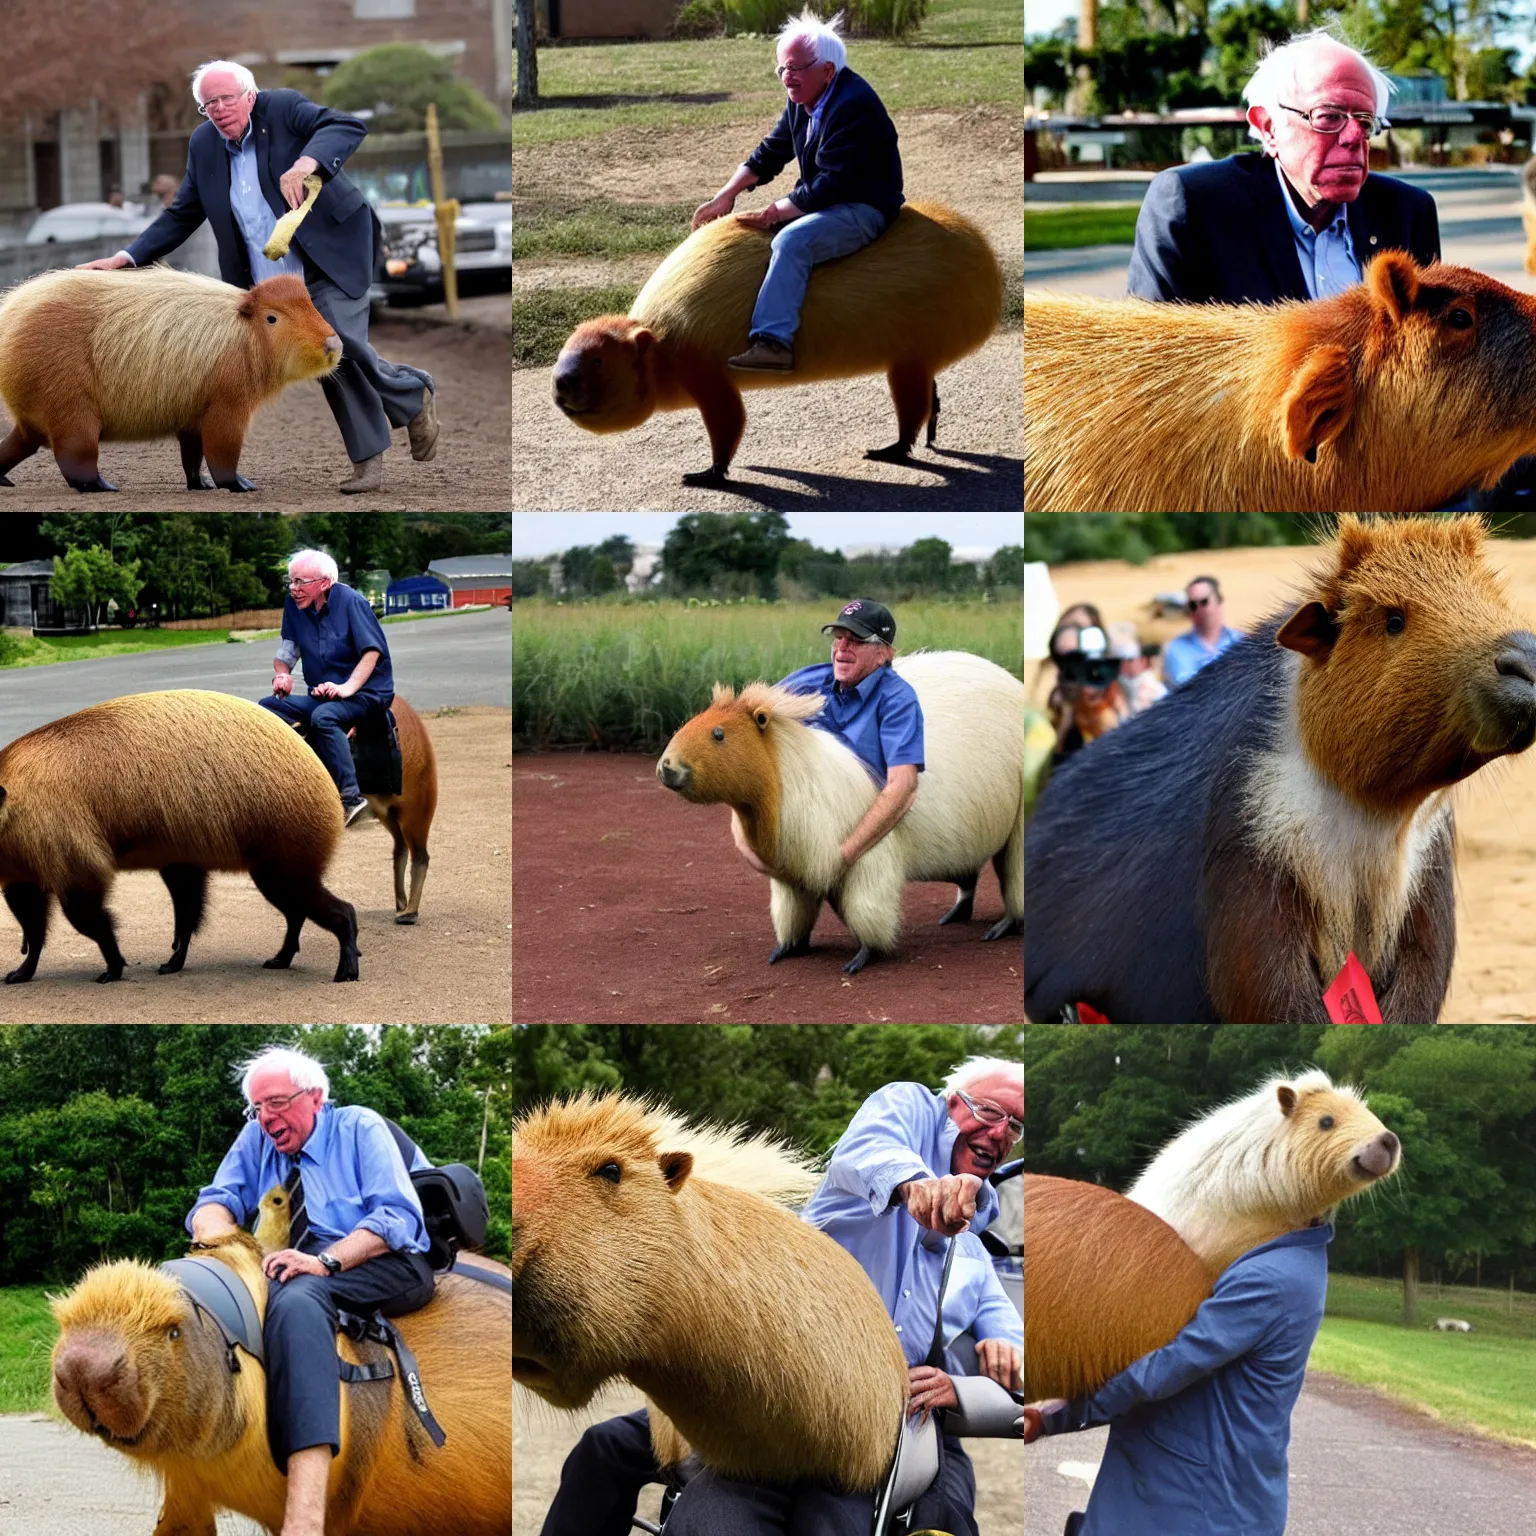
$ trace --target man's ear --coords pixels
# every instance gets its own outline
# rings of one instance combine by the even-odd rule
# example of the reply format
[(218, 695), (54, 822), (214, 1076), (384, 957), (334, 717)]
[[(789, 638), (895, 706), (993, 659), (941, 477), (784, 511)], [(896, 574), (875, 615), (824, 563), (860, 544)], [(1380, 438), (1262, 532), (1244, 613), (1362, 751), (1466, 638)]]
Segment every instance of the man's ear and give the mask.
[(1283, 429), (1286, 454), (1292, 459), (1303, 458), (1315, 465), (1318, 447), (1340, 436), (1352, 416), (1354, 400), (1354, 380), (1348, 352), (1341, 346), (1329, 344), (1313, 348), (1305, 357), (1282, 401)]

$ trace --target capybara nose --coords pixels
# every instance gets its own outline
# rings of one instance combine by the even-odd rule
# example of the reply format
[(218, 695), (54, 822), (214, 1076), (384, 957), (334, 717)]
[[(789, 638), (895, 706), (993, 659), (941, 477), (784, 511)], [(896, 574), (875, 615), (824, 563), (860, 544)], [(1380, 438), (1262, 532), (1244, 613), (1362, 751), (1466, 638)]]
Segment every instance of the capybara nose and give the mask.
[(1528, 632), (1515, 632), (1505, 637), (1505, 644), (1495, 661), (1495, 668), (1500, 675), (1521, 680), (1536, 687), (1536, 636)]
[(581, 383), (581, 365), (578, 357), (563, 353), (557, 360), (553, 376), (553, 394), (556, 405), (564, 411), (580, 409)]
[(333, 333), (327, 336), (324, 345), (324, 351), (328, 357), (334, 357), (339, 359), (343, 351), (343, 345), (341, 339)]
[(1384, 1131), (1357, 1153), (1357, 1160), (1364, 1171), (1373, 1177), (1381, 1177), (1391, 1172), (1397, 1161), (1399, 1142), (1397, 1136), (1389, 1131)]
[(691, 778), (691, 769), (685, 764), (672, 764), (665, 757), (658, 762), (657, 775), (666, 787), (675, 791), (683, 789)]

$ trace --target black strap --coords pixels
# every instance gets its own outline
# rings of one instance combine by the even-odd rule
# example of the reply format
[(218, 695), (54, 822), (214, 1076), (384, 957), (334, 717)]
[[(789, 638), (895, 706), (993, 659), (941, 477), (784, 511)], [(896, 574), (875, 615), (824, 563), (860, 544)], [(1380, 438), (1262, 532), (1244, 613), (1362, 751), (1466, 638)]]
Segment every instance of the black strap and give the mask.
[[(408, 1403), (415, 1412), (435, 1446), (441, 1448), (447, 1438), (431, 1410), (422, 1387), (418, 1362), (400, 1332), (391, 1321), (377, 1314), (362, 1315), (338, 1310), (338, 1327), (355, 1340), (382, 1343), (393, 1350), (400, 1364), (401, 1382)], [(338, 1375), (343, 1382), (357, 1383), (387, 1379), (395, 1373), (388, 1359), (368, 1365), (354, 1364), (338, 1357)]]
[(418, 1363), (399, 1331), (390, 1320), (380, 1317), (380, 1324), (389, 1335), (402, 1369), (402, 1383), (408, 1401), (417, 1414), (434, 1445), (441, 1449), (447, 1437), (432, 1413), (422, 1388)]
[(949, 1239), (939, 1290), (935, 1328), (931, 1345), (925, 1363), (930, 1366), (943, 1369), (945, 1360), (943, 1336), (943, 1305), (957, 1244), (955, 1239)]

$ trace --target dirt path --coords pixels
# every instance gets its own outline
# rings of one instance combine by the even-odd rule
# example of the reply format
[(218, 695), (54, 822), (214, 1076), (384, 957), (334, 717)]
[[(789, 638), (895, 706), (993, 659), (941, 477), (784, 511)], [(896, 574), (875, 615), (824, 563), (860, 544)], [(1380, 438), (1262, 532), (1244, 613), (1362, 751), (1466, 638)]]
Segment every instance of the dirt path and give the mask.
[[(0, 489), (0, 511), (175, 510), (320, 511), (487, 511), (507, 508), (510, 495), (510, 447), (507, 428), (511, 348), (509, 331), (489, 325), (453, 326), (406, 318), (401, 310), (371, 327), (370, 339), (381, 356), (427, 369), (436, 382), (441, 431), (436, 457), (429, 463), (412, 462), (404, 428), (396, 431), (385, 461), (384, 490), (372, 496), (341, 496), (336, 485), (351, 471), (338, 430), (317, 381), (293, 385), (256, 416), (240, 459), (240, 471), (258, 486), (258, 493), (235, 497), (225, 492), (194, 493), (186, 491), (175, 440), (102, 444), (100, 466), (104, 477), (121, 488), (101, 506), (68, 488), (46, 449), (13, 470), (14, 490)], [(492, 309), (508, 307), (503, 296), (485, 301)]]
[[(0, 1015), (8, 1023), (489, 1023), (508, 1018), (509, 790), (510, 711), (483, 706), (425, 716), (438, 759), (439, 803), (430, 841), (431, 863), (416, 927), (394, 924), (391, 842), (382, 824), (367, 816), (346, 832), (326, 881), (358, 910), (361, 980), (351, 984), (332, 984), (338, 949), (332, 936), (307, 923), (296, 962), (288, 971), (265, 971), (260, 965), (282, 942), (282, 919), (244, 874), (215, 874), (210, 881), (208, 915), (181, 974), (161, 977), (156, 970), (170, 952), (170, 901), (158, 874), (141, 872), (120, 876), (109, 900), (128, 967), (121, 982), (98, 987), (101, 953), (55, 911), (36, 978), (0, 993)], [(9, 970), (18, 951), (18, 928), (8, 912), (0, 911), (0, 962)]]
[(514, 765), (513, 859), (514, 1021), (522, 1023), (612, 1023), (759, 1022), (796, 1023), (1022, 1023), (1022, 946), (1016, 939), (984, 944), (980, 934), (1003, 910), (990, 866), (977, 889), (975, 922), (942, 928), (935, 925), (953, 902), (954, 887), (919, 883), (905, 888), (905, 936), (896, 955), (849, 979), (841, 971), (857, 947), (832, 913), (824, 908), (809, 955), (766, 966), (773, 941), (766, 880), (749, 869), (733, 851), (725, 808), (692, 806), (665, 792), (655, 781), (653, 759), (637, 755), (517, 754)]

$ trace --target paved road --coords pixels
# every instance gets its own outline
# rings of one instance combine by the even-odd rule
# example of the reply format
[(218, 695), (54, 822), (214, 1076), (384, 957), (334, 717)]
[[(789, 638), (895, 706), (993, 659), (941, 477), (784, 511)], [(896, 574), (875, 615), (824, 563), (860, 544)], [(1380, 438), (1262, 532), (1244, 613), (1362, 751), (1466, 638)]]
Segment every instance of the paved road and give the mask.
[[(256, 700), (269, 691), (273, 642), (263, 641), (170, 649), (0, 672), (0, 745), (48, 722), (98, 702), (131, 693), (183, 687), (208, 689)], [(488, 610), (385, 625), (398, 690), (421, 712), (453, 705), (490, 705), (511, 709), (510, 614), (506, 609)]]
[[(1472, 267), (1523, 291), (1536, 292), (1536, 281), (1523, 271), (1525, 245), (1520, 213), (1519, 167), (1495, 167), (1486, 169), (1406, 172), (1400, 178), (1431, 192), (1438, 206), (1443, 259), (1451, 263)], [(1124, 295), (1130, 246), (1096, 246), (1076, 250), (1025, 254), (1025, 287), (1116, 298)], [(1073, 201), (1139, 201), (1146, 183), (1138, 181), (1052, 183), (1049, 199), (1026, 193), (1029, 203)], [(1067, 190), (1082, 196), (1064, 196)]]
[[(1392, 1405), (1366, 1390), (1310, 1373), (1294, 1414), (1290, 1459), (1290, 1536), (1499, 1536), (1536, 1527), (1536, 1454), (1478, 1439)], [(1084, 1508), (1108, 1431), (1100, 1430), (1039, 1442), (1025, 1451), (1026, 1504), (1025, 1536), (1058, 1536), (1070, 1511)]]

